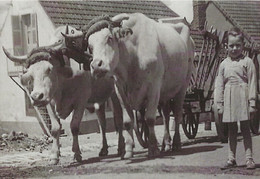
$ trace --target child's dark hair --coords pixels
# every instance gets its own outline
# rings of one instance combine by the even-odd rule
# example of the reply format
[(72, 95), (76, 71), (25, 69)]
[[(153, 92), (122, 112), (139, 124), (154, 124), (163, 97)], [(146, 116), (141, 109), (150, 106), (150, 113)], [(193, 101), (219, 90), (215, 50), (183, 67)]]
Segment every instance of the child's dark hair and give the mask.
[(244, 43), (244, 36), (241, 30), (237, 27), (232, 27), (228, 32), (228, 37), (230, 35), (235, 36), (239, 36), (239, 37)]

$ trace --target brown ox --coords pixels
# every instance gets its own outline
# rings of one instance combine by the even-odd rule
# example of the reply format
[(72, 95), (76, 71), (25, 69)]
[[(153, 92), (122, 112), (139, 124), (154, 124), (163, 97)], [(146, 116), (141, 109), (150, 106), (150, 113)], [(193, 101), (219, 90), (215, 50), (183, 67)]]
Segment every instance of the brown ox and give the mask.
[(111, 96), (113, 107), (115, 125), (119, 134), (118, 149), (118, 154), (121, 155), (124, 151), (124, 139), (122, 133), (122, 128), (123, 124), (122, 117), (122, 110), (119, 102), (114, 90), (114, 79), (110, 77), (105, 77), (98, 79), (94, 79), (89, 72), (80, 70), (74, 71), (69, 67), (64, 65), (64, 57), (62, 53), (60, 53), (62, 42), (49, 47), (42, 47), (32, 50), (32, 52), (25, 57), (14, 57), (3, 48), (6, 55), (12, 61), (25, 65), (27, 68), (27, 72), (21, 76), (21, 81), (22, 85), (29, 89), (28, 93), (31, 99), (32, 104), (36, 106), (42, 106), (47, 105), (47, 109), (50, 116), (52, 126), (51, 133), (54, 139), (52, 147), (51, 157), (51, 164), (58, 164), (60, 154), (59, 143), (60, 127), (61, 129), (60, 118), (65, 120), (73, 110), (73, 114), (70, 126), (73, 137), (72, 151), (74, 152), (74, 159), (80, 162), (82, 159), (78, 141), (79, 126), (85, 109), (93, 109), (94, 103), (100, 104), (99, 109), (95, 110), (101, 126), (103, 141), (103, 145), (99, 155), (107, 155), (108, 151), (107, 150), (108, 146), (105, 134), (106, 127), (105, 112), (105, 101)]
[[(125, 108), (123, 112), (124, 114), (124, 124), (127, 131), (125, 135), (126, 143), (126, 151), (125, 158), (133, 157), (133, 148), (134, 144), (133, 137), (133, 121), (134, 119), (133, 110), (138, 110), (145, 109), (145, 119), (149, 129), (148, 154), (151, 158), (159, 155), (159, 151), (154, 128), (157, 106), (160, 105), (162, 109), (165, 127), (165, 131), (163, 145), (167, 150), (171, 147), (169, 131), (169, 115), (170, 111), (169, 102), (172, 98), (174, 102), (173, 108), (176, 124), (172, 147), (177, 149), (181, 148), (179, 129), (179, 125), (182, 120), (183, 109), (182, 108), (187, 86), (191, 76), (194, 53), (194, 45), (189, 33), (189, 29), (184, 23), (172, 24), (165, 24), (159, 23), (139, 13), (133, 14), (120, 14), (108, 20), (101, 20), (90, 27), (87, 34), (83, 33), (88, 43), (88, 47), (93, 54), (93, 60), (91, 64), (91, 71), (94, 76), (101, 77), (108, 73), (114, 76), (116, 80), (117, 93)], [(69, 39), (72, 37), (67, 35), (65, 39)], [(121, 24), (117, 28), (115, 24)], [(128, 112), (129, 117), (125, 116)]]

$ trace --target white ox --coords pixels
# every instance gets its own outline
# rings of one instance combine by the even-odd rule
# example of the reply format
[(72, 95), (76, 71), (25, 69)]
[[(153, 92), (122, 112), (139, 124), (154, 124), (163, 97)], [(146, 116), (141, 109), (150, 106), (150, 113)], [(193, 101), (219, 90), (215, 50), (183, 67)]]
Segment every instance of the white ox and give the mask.
[[(134, 119), (133, 110), (138, 110), (145, 109), (145, 120), (149, 129), (148, 152), (148, 157), (155, 157), (159, 155), (159, 150), (154, 128), (158, 104), (162, 108), (165, 127), (165, 130), (162, 150), (171, 148), (169, 129), (169, 116), (170, 110), (174, 111), (176, 124), (172, 147), (176, 149), (181, 149), (181, 144), (179, 130), (179, 125), (182, 120), (183, 110), (183, 103), (186, 91), (192, 72), (192, 66), (194, 55), (194, 45), (189, 33), (189, 29), (184, 23), (172, 24), (165, 24), (159, 23), (139, 13), (133, 14), (120, 14), (107, 21), (101, 20), (90, 27), (85, 37), (88, 43), (88, 48), (93, 54), (93, 60), (91, 64), (91, 72), (96, 77), (101, 77), (107, 73), (113, 75), (116, 80), (116, 86), (118, 97), (125, 107), (124, 112), (124, 124), (126, 131), (124, 134), (126, 145), (126, 152), (124, 157), (129, 158), (133, 156), (133, 149), (134, 145), (133, 136), (133, 121)], [(168, 103), (172, 98), (174, 102), (173, 108), (171, 110)], [(121, 24), (117, 28), (115, 24)], [(71, 36), (65, 36), (69, 39)]]
[(106, 129), (105, 110), (105, 101), (111, 96), (113, 107), (115, 126), (119, 134), (118, 149), (118, 154), (121, 155), (124, 151), (124, 139), (122, 133), (123, 127), (122, 110), (118, 99), (114, 90), (114, 79), (110, 77), (106, 77), (98, 79), (94, 79), (89, 72), (81, 70), (74, 71), (69, 67), (64, 65), (64, 57), (60, 50), (63, 42), (61, 41), (55, 45), (33, 49), (27, 56), (21, 57), (17, 57), (12, 55), (3, 48), (4, 52), (10, 60), (17, 62), (26, 66), (27, 72), (21, 76), (21, 81), (22, 85), (31, 90), (27, 91), (31, 99), (32, 104), (36, 106), (46, 106), (50, 117), (52, 126), (51, 131), (54, 140), (50, 158), (52, 164), (58, 164), (60, 153), (59, 137), (61, 128), (60, 119), (65, 119), (73, 112), (72, 119), (70, 125), (73, 138), (72, 150), (74, 153), (74, 157), (79, 163), (82, 159), (78, 139), (79, 127), (85, 108), (94, 110), (94, 103), (100, 104), (100, 107), (96, 111), (101, 126), (102, 134), (102, 143), (103, 145), (99, 154), (100, 156), (108, 154), (108, 147), (105, 133)]

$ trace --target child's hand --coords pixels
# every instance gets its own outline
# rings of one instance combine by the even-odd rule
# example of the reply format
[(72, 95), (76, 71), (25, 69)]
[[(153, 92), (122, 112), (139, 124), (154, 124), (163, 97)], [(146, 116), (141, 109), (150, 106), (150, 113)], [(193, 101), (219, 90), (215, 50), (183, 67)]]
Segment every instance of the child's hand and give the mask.
[(218, 114), (223, 114), (223, 108), (224, 107), (218, 109)]
[(256, 108), (252, 106), (249, 107), (249, 112), (251, 113), (255, 113), (256, 112)]

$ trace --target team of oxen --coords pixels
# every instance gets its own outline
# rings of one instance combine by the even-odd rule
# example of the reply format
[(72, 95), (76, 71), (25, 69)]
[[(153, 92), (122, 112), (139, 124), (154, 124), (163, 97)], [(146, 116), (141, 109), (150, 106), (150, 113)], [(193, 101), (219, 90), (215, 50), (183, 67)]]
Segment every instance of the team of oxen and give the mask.
[[(51, 163), (55, 164), (59, 162), (60, 151), (59, 138), (61, 126), (60, 119), (64, 119), (73, 112), (72, 120), (70, 125), (73, 136), (72, 150), (75, 158), (79, 163), (82, 159), (78, 139), (80, 123), (85, 109), (96, 111), (102, 130), (103, 144), (99, 156), (107, 155), (108, 149), (105, 132), (106, 124), (104, 103), (111, 97), (115, 126), (119, 134), (118, 147), (118, 154), (125, 159), (133, 157), (134, 139), (133, 133), (134, 117), (133, 111), (143, 111), (145, 121), (149, 129), (148, 144), (148, 157), (157, 157), (160, 153), (154, 128), (158, 105), (162, 109), (165, 131), (161, 150), (180, 149), (181, 145), (179, 130), (179, 125), (182, 120), (183, 111), (182, 107), (187, 87), (191, 76), (194, 53), (194, 45), (189, 33), (189, 27), (183, 23), (172, 24), (164, 23), (159, 23), (139, 13), (132, 14), (121, 14), (111, 17), (103, 15), (94, 19), (80, 30), (69, 26), (59, 28), (56, 33), (61, 34), (56, 43), (49, 46), (33, 49), (28, 55), (20, 57), (12, 55), (3, 48), (5, 53), (10, 60), (24, 65), (27, 70), (21, 77), (21, 82), (26, 88), (31, 99), (32, 104), (36, 106), (46, 106), (51, 119), (52, 128), (51, 133), (54, 140), (51, 155)], [(175, 121), (175, 132), (172, 142), (169, 132), (170, 111), (174, 111)], [(84, 64), (84, 70), (74, 70), (65, 62), (70, 58)], [(169, 100), (173, 100), (173, 105), (169, 105)]]

